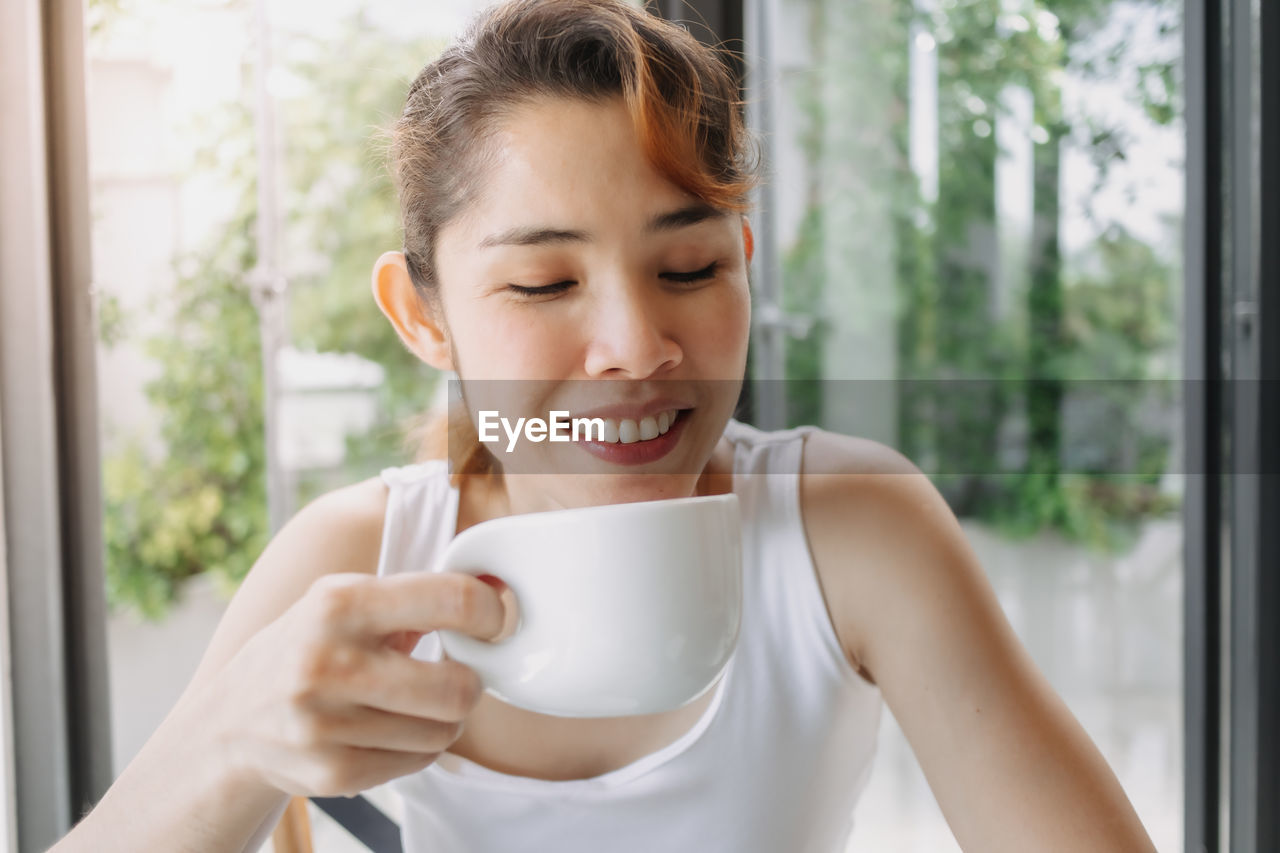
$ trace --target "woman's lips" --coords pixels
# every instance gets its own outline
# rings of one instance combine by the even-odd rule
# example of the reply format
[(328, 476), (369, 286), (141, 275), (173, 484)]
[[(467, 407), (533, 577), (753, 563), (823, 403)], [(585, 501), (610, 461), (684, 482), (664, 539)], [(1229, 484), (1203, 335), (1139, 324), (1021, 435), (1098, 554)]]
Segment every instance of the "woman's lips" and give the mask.
[[(656, 417), (647, 417), (639, 421), (605, 419), (605, 440), (579, 440), (577, 444), (596, 457), (615, 464), (630, 465), (640, 465), (663, 458), (675, 447), (691, 414), (691, 408), (674, 411), (674, 420), (668, 423), (666, 431), (662, 432), (662, 419), (670, 413), (661, 413)], [(653, 437), (644, 438), (645, 434)]]

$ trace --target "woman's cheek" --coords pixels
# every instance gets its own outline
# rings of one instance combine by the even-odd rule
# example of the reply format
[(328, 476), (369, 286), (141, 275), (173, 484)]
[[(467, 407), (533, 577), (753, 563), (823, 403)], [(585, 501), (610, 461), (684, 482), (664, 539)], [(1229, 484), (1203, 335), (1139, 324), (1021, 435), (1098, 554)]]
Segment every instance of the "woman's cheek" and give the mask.
[(678, 338), (695, 373), (704, 378), (738, 380), (745, 368), (750, 319), (750, 303), (737, 294), (726, 291), (688, 309)]
[(739, 287), (727, 289), (723, 303), (712, 316), (720, 318), (717, 327), (717, 345), (727, 353), (745, 352), (750, 331), (751, 305), (749, 289), (744, 279)]
[(503, 369), (529, 378), (559, 375), (563, 362), (572, 358), (575, 352), (576, 333), (569, 318), (557, 316), (551, 312), (544, 312), (544, 316), (531, 317), (529, 312), (520, 312), (518, 316), (508, 316), (499, 324), (495, 334), (493, 328), (487, 329), (480, 344), (491, 353), (489, 357)]
[(528, 323), (522, 323), (505, 312), (487, 308), (469, 315), (464, 322), (455, 322), (453, 328), (463, 370), (467, 378), (478, 379), (520, 378), (521, 371), (528, 368), (527, 354), (534, 346), (527, 341), (531, 333)]

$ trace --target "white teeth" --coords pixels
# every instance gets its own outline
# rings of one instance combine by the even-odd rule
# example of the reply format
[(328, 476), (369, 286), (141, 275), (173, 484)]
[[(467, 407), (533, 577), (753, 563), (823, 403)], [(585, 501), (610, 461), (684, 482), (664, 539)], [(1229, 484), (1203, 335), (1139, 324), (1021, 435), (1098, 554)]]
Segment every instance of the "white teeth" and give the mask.
[(626, 444), (650, 440), (668, 432), (677, 417), (677, 410), (668, 410), (653, 416), (647, 416), (638, 421), (631, 419), (603, 419), (605, 424), (603, 441), (607, 443), (619, 443)]

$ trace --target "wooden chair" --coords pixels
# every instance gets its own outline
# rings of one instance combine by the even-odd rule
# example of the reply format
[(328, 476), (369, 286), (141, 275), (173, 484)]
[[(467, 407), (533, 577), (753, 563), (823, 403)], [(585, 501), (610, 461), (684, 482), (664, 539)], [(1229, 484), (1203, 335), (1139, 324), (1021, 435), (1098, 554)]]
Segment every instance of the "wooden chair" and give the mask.
[(272, 843), (276, 853), (314, 853), (306, 797), (293, 797), (272, 834)]

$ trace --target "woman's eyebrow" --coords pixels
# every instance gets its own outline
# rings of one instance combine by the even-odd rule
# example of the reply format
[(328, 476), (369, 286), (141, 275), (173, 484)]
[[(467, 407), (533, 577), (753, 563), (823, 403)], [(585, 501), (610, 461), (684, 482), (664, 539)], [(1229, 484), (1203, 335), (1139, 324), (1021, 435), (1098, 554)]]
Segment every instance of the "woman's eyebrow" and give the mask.
[[(480, 249), (501, 246), (539, 246), (560, 243), (589, 242), (593, 239), (592, 234), (582, 230), (532, 226), (520, 226), (485, 237), (479, 244)], [(699, 202), (671, 211), (655, 215), (645, 226), (647, 232), (672, 231), (711, 219), (726, 216), (727, 212)]]

